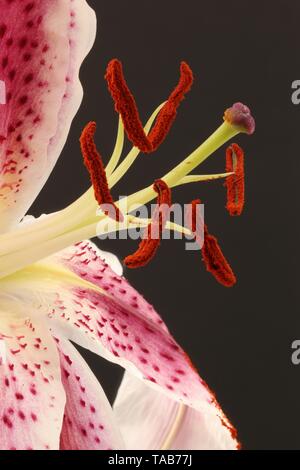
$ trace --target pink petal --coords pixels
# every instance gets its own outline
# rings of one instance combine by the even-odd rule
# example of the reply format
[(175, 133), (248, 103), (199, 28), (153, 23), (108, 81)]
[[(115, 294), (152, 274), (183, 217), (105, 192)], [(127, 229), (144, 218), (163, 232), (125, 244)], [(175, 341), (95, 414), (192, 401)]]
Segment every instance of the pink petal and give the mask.
[(67, 400), (61, 438), (61, 450), (93, 450), (124, 449), (124, 444), (118, 429), (114, 424), (114, 419), (111, 407), (99, 383), (85, 362), (69, 341), (59, 338), (57, 345), (60, 355), (62, 371), (62, 380), (67, 396)]
[(230, 450), (234, 450), (239, 447), (234, 430), (212, 397), (212, 403), (201, 411), (182, 405), (159, 392), (147, 386), (140, 380), (126, 372), (114, 404), (114, 412), (124, 438), (127, 449), (136, 450)]
[[(125, 280), (119, 276), (105, 263), (101, 259), (101, 251), (90, 242), (84, 242), (43, 261), (43, 269), (34, 281), (29, 279), (26, 270), (24, 281), (19, 271), (18, 275), (19, 285), (10, 288), (17, 289), (24, 302), (30, 303), (34, 301), (40, 303), (41, 312), (47, 314), (54, 334), (64, 335), (78, 344), (129, 370), (148, 385), (164, 393), (171, 398), (201, 411), (214, 401), (211, 393), (186, 354), (175, 341), (156, 312)], [(68, 276), (50, 280), (49, 276), (57, 267), (57, 274), (69, 272)], [(79, 287), (80, 278), (86, 283), (84, 287)], [(9, 289), (9, 278), (5, 287), (2, 280), (2, 288)], [(88, 282), (94, 283), (97, 288), (89, 288)], [(72, 271), (81, 277), (72, 277)], [(47, 266), (50, 270), (48, 275)]]
[(65, 268), (71, 270), (83, 279), (92, 283), (103, 289), (103, 294), (87, 289), (75, 287), (64, 292), (67, 287), (62, 285), (56, 295), (56, 305), (52, 303), (52, 309), (49, 316), (53, 324), (53, 328), (63, 329), (65, 334), (75, 342), (112, 361), (131, 371), (147, 382), (147, 384), (162, 390), (168, 395), (189, 405), (202, 408), (203, 402), (211, 402), (211, 395), (192, 365), (188, 357), (171, 336), (162, 320), (152, 307), (131, 287), (125, 279), (117, 275), (106, 263), (101, 260), (101, 253), (96, 246), (89, 242), (83, 242), (45, 261), (58, 263)]
[(56, 345), (47, 328), (35, 318), (26, 318), (12, 317), (11, 313), (6, 318), (1, 311), (0, 316), (0, 339), (5, 347), (6, 352), (0, 364), (0, 450), (52, 450), (59, 449), (59, 441), (62, 424), (65, 402), (65, 395), (61, 380), (60, 365)]
[(102, 288), (107, 294), (123, 304), (130, 306), (142, 316), (147, 318), (167, 331), (167, 327), (152, 305), (147, 302), (126, 280), (122, 275), (122, 266), (116, 257), (110, 253), (104, 252), (98, 249), (97, 246), (89, 241), (84, 241), (66, 249), (50, 258), (51, 260), (73, 272), (83, 279)]
[(0, 172), (1, 230), (5, 230), (22, 218), (36, 197), (46, 181), (65, 143), (71, 122), (78, 108), (82, 98), (82, 90), (78, 78), (79, 68), (93, 41), (95, 34), (95, 16), (84, 0), (56, 0), (12, 1), (0, 0), (1, 17), (0, 22), (0, 80), (6, 84), (6, 104), (0, 104)]

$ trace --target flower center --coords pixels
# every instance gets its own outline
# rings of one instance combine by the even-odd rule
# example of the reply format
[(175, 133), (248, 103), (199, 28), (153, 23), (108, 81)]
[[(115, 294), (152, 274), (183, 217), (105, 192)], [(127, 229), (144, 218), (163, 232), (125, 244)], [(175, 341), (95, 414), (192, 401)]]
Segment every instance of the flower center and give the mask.
[[(21, 224), (15, 231), (0, 236), (0, 277), (2, 278), (84, 239), (96, 237), (101, 222), (110, 217), (115, 219), (112, 230), (116, 231), (137, 226), (145, 227), (149, 233), (149, 220), (139, 219), (133, 216), (131, 212), (153, 200), (159, 194), (158, 203), (166, 202), (170, 205), (170, 197), (165, 198), (170, 188), (194, 182), (225, 178), (228, 192), (228, 211), (237, 214), (241, 212), (243, 204), (243, 166), (242, 149), (233, 145), (227, 152), (226, 172), (215, 175), (189, 175), (192, 171), (229, 140), (241, 132), (249, 134), (254, 132), (254, 121), (248, 108), (240, 103), (235, 104), (225, 112), (224, 121), (213, 134), (178, 165), (157, 181), (155, 185), (151, 185), (133, 194), (127, 196), (127, 212), (123, 214), (120, 209), (120, 202), (114, 202), (110, 191), (129, 170), (141, 151), (149, 153), (155, 150), (165, 138), (176, 116), (177, 109), (185, 94), (191, 89), (193, 74), (186, 63), (181, 64), (179, 82), (167, 101), (156, 109), (143, 129), (141, 125), (135, 101), (125, 81), (120, 62), (115, 60), (109, 63), (106, 75), (108, 86), (115, 103), (115, 107), (120, 116), (115, 149), (105, 169), (100, 155), (94, 142), (95, 123), (89, 123), (84, 130), (80, 140), (85, 164), (89, 171), (93, 186), (75, 202), (61, 211), (36, 220), (29, 224)], [(125, 262), (133, 267), (143, 265), (152, 258), (158, 247), (159, 239), (154, 242), (149, 235), (147, 240), (142, 240), (142, 245), (135, 254), (126, 258)], [(207, 231), (207, 264), (212, 268), (220, 258), (219, 247)], [(124, 140), (124, 130), (134, 146), (120, 164)], [(190, 229), (167, 221), (165, 227), (189, 235), (194, 235)], [(163, 229), (159, 222), (159, 232)]]

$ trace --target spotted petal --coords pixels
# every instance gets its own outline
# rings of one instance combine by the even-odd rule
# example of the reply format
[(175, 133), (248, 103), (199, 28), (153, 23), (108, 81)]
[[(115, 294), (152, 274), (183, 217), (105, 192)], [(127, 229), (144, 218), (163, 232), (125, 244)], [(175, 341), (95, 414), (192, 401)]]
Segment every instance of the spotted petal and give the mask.
[(192, 407), (201, 412), (206, 412), (209, 405), (229, 428), (229, 423), (217, 406), (211, 393), (193, 366), (189, 358), (175, 341), (154, 309), (129, 285), (125, 279), (112, 270), (108, 264), (101, 259), (102, 254), (91, 242), (83, 242), (14, 275), (1, 281), (2, 289), (17, 291), (23, 302), (39, 304), (41, 312), (47, 315), (53, 332), (63, 335), (107, 359), (120, 365), (142, 380), (149, 386), (175, 401)]
[(234, 430), (229, 424), (212, 396), (212, 403), (200, 412), (190, 407), (180, 404), (161, 393), (147, 386), (140, 380), (136, 378), (126, 371), (114, 404), (114, 412), (121, 431), (124, 437), (127, 449), (136, 450), (231, 450), (238, 448)]
[(60, 355), (62, 370), (62, 378), (67, 397), (65, 412), (61, 437), (61, 450), (92, 450), (123, 449), (124, 445), (121, 435), (116, 425), (114, 425), (114, 419), (112, 411), (107, 399), (99, 383), (85, 362), (69, 341), (60, 338), (56, 340)]
[[(56, 346), (46, 326), (35, 316), (31, 315), (27, 317), (17, 315), (18, 301), (8, 300), (1, 296), (0, 327), (0, 339), (2, 355), (0, 362), (0, 450), (58, 450), (65, 403), (65, 395), (61, 380), (60, 365)], [(3, 310), (4, 305), (9, 308)]]
[(36, 0), (32, 1), (0, 0), (0, 82), (2, 91), (6, 89), (5, 103), (0, 105), (0, 213), (1, 219), (0, 232), (8, 229), (21, 219), (28, 209), (45, 183), (65, 143), (71, 122), (78, 108), (82, 98), (82, 91), (78, 76), (80, 65), (92, 45), (95, 35), (95, 17), (93, 12), (87, 5), (85, 0)]

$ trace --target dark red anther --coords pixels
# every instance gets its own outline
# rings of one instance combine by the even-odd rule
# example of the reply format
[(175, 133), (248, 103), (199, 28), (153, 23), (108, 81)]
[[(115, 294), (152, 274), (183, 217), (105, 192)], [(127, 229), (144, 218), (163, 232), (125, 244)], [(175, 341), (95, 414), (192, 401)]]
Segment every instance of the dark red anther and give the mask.
[(157, 203), (157, 207), (153, 216), (152, 221), (148, 226), (143, 235), (143, 238), (139, 245), (138, 250), (133, 254), (126, 257), (124, 263), (126, 266), (133, 269), (145, 266), (153, 259), (160, 245), (161, 236), (166, 224), (171, 204), (171, 191), (167, 184), (162, 180), (156, 180), (154, 184), (153, 188), (158, 194)]
[[(212, 274), (219, 283), (227, 287), (232, 287), (236, 282), (236, 278), (218, 243), (217, 238), (210, 234), (206, 225), (204, 223), (204, 238), (202, 248), (202, 257), (207, 270)], [(198, 226), (203, 230), (203, 220), (201, 224), (196, 223), (196, 218), (200, 216), (197, 210), (198, 205), (201, 204), (201, 200), (195, 200), (191, 202), (191, 209), (192, 213), (190, 221), (190, 229), (194, 234), (196, 240), (203, 239), (202, 234), (197, 234)]]
[[(191, 216), (190, 223), (191, 225), (190, 230), (195, 234), (196, 234), (197, 226), (197, 218), (199, 215), (199, 213), (197, 211), (198, 208), (201, 204), (201, 200), (199, 199), (195, 200), (194, 200), (190, 203), (191, 207)], [(202, 223), (203, 225), (203, 222)]]
[(109, 188), (104, 165), (101, 156), (97, 150), (94, 140), (94, 136), (96, 131), (96, 122), (91, 122), (86, 125), (83, 131), (80, 139), (81, 149), (85, 165), (89, 172), (94, 190), (95, 197), (100, 207), (102, 206), (104, 213), (117, 221), (123, 222), (123, 216), (121, 212), (114, 202)]
[(204, 242), (202, 249), (203, 260), (208, 271), (211, 272), (218, 282), (227, 287), (231, 287), (236, 284), (236, 278), (233, 272), (231, 267), (225, 257), (218, 243), (217, 238), (209, 234), (206, 226), (205, 225)]
[(226, 155), (226, 172), (235, 172), (232, 176), (227, 177), (225, 185), (227, 189), (227, 202), (226, 207), (228, 211), (231, 216), (237, 216), (241, 215), (244, 207), (245, 199), (245, 189), (244, 166), (244, 153), (242, 149), (237, 144), (233, 144), (227, 148)]
[(153, 127), (148, 136), (145, 133), (139, 115), (135, 100), (125, 80), (121, 62), (114, 58), (108, 65), (105, 77), (107, 81), (109, 90), (115, 104), (116, 111), (121, 115), (125, 130), (130, 141), (143, 152), (150, 153), (154, 151), (159, 147), (166, 137), (176, 117), (178, 107), (185, 95), (191, 88), (193, 81), (193, 74), (188, 64), (182, 62), (180, 68), (180, 78), (176, 87), (159, 113)]

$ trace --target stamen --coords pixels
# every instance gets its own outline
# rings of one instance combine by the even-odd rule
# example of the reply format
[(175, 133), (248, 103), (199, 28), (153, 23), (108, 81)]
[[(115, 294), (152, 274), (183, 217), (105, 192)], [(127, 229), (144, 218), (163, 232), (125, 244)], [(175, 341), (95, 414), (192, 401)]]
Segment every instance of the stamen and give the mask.
[(185, 95), (191, 88), (193, 81), (193, 73), (187, 63), (182, 62), (180, 68), (180, 78), (178, 84), (161, 110), (151, 131), (148, 137), (145, 133), (139, 115), (135, 100), (125, 80), (121, 62), (115, 58), (108, 65), (105, 77), (107, 81), (109, 90), (115, 104), (115, 109), (121, 115), (127, 135), (130, 141), (143, 152), (150, 153), (154, 151), (159, 147), (166, 137), (176, 117), (178, 107)]
[[(219, 283), (227, 287), (232, 287), (236, 282), (236, 278), (218, 243), (217, 239), (213, 235), (209, 234), (207, 226), (204, 223), (204, 239), (202, 249), (202, 257), (207, 270), (212, 274)], [(190, 221), (191, 225), (191, 230), (195, 235), (196, 242), (201, 236), (201, 234), (197, 233), (197, 218), (198, 214), (197, 207), (202, 202), (199, 200), (195, 200), (191, 202), (191, 217)]]
[(96, 131), (96, 122), (91, 122), (86, 125), (83, 131), (80, 139), (81, 149), (85, 165), (89, 172), (94, 190), (95, 197), (100, 207), (102, 206), (104, 213), (118, 222), (123, 222), (123, 216), (120, 210), (115, 204), (109, 189), (107, 178), (104, 165), (101, 156), (97, 150), (94, 140), (94, 136)]
[(145, 266), (153, 259), (160, 245), (161, 236), (166, 224), (170, 206), (171, 206), (171, 190), (163, 180), (156, 180), (153, 186), (153, 188), (158, 195), (157, 202), (157, 207), (152, 219), (152, 221), (144, 232), (143, 239), (139, 245), (138, 250), (133, 254), (126, 257), (124, 261), (126, 266), (133, 269)]
[(235, 276), (218, 243), (217, 238), (209, 234), (205, 225), (204, 244), (202, 250), (202, 254), (205, 265), (207, 270), (215, 277), (218, 282), (226, 287), (231, 287), (236, 284), (237, 281)]
[(235, 173), (232, 172), (228, 172), (224, 173), (216, 174), (190, 175), (186, 176), (180, 180), (178, 182), (175, 186), (178, 186), (192, 183), (201, 182), (211, 182), (220, 179), (224, 178), (225, 179), (230, 176), (231, 176)]
[[(195, 200), (194, 199), (191, 203), (191, 211), (190, 224), (191, 224), (190, 228), (192, 232), (196, 235), (198, 234), (196, 232), (197, 228), (197, 218), (199, 215), (198, 210), (197, 212), (198, 207), (201, 203), (201, 200), (199, 199)], [(201, 219), (201, 221), (203, 225), (203, 221)]]
[(244, 208), (245, 196), (244, 164), (244, 152), (237, 144), (233, 144), (227, 148), (226, 155), (226, 171), (235, 173), (231, 176), (227, 177), (225, 185), (227, 189), (227, 203), (226, 207), (228, 211), (231, 216), (240, 216)]

